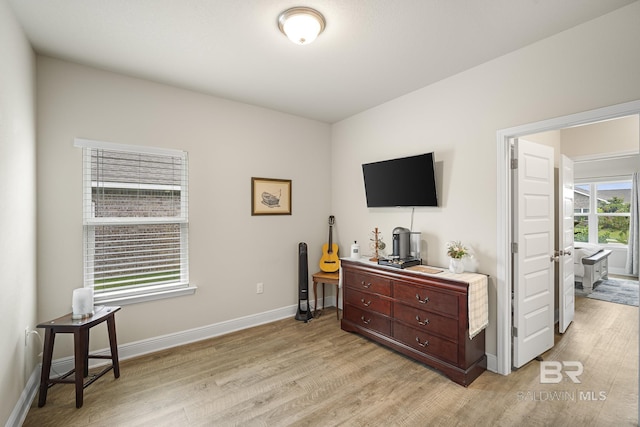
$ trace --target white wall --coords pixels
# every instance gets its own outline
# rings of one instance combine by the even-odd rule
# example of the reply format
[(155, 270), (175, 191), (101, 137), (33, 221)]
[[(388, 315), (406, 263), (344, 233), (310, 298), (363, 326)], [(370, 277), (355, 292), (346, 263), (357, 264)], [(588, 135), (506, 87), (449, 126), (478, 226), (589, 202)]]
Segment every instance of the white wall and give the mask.
[(411, 211), (407, 209), (367, 209), (360, 168), (362, 163), (433, 150), (441, 173), (441, 207), (416, 209), (413, 229), (422, 232), (427, 245), (425, 254), (428, 264), (446, 266), (445, 242), (458, 238), (476, 251), (479, 271), (490, 275), (490, 322), (487, 332), (487, 352), (496, 355), (496, 288), (497, 256), (496, 225), (497, 151), (496, 134), (498, 130), (634, 100), (640, 99), (640, 51), (636, 43), (640, 38), (640, 2), (617, 11), (357, 115), (333, 126), (332, 143), (333, 190), (332, 203), (336, 217), (342, 220), (338, 243), (343, 247), (353, 240), (368, 241), (370, 230), (378, 226), (389, 243), (393, 227), (410, 225)]
[(554, 165), (557, 170), (562, 152), (562, 143), (561, 130), (554, 130), (552, 131), (544, 132), (525, 136), (521, 138), (523, 139), (540, 144), (549, 146), (554, 148)]
[(576, 160), (581, 160), (604, 156), (627, 154), (633, 152), (637, 153), (639, 149), (640, 129), (640, 118), (637, 114), (619, 119), (600, 122), (588, 125), (562, 129), (562, 150), (565, 155)]
[[(380, 227), (388, 243), (394, 226), (409, 226), (412, 212), (407, 209), (366, 209), (360, 166), (364, 162), (435, 150), (441, 190), (441, 207), (416, 209), (413, 228), (423, 232), (423, 256), (432, 265), (445, 265), (444, 245), (447, 240), (461, 239), (475, 250), (480, 271), (496, 276), (496, 130), (640, 98), (640, 52), (634, 44), (640, 37), (640, 2), (355, 116), (334, 126), (44, 57), (38, 58), (38, 199), (38, 315), (34, 314), (35, 295), (34, 212), (33, 54), (4, 2), (0, 2), (0, 45), (12, 60), (1, 62), (0, 131), (0, 196), (20, 208), (0, 210), (2, 228), (0, 254), (3, 264), (1, 286), (6, 295), (0, 306), (7, 322), (0, 343), (1, 417), (13, 407), (24, 384), (23, 373), (33, 367), (22, 349), (24, 327), (69, 311), (72, 289), (81, 286), (81, 155), (71, 144), (74, 137), (189, 150), (191, 162), (191, 279), (199, 288), (194, 296), (126, 306), (117, 316), (119, 343), (129, 343), (200, 327), (295, 304), (297, 300), (297, 242), (306, 241), (310, 247), (310, 260), (319, 258), (321, 245), (326, 239), (328, 214), (336, 214), (335, 238), (344, 250), (354, 240), (367, 242), (374, 227)], [(293, 215), (289, 217), (250, 217), (250, 176), (293, 179)], [(496, 282), (491, 278), (488, 353), (496, 353)], [(61, 335), (54, 357), (71, 355), (71, 340)], [(104, 335), (95, 340), (92, 334), (92, 348), (106, 348)], [(255, 282), (265, 283), (265, 294), (255, 295)]]
[[(559, 155), (564, 154), (575, 160), (574, 167), (574, 180), (578, 182), (600, 180), (604, 178), (615, 179), (626, 175), (628, 177), (634, 172), (640, 169), (640, 135), (640, 118), (637, 114), (619, 119), (604, 121), (586, 125), (541, 133), (526, 136), (525, 139), (554, 147), (556, 167), (558, 166)], [(625, 270), (627, 255), (627, 248), (613, 247), (607, 248), (613, 251), (608, 261), (609, 270), (610, 274), (625, 274)]]
[(4, 425), (9, 418), (37, 362), (35, 355), (41, 344), (32, 336), (25, 347), (25, 327), (34, 328), (36, 323), (36, 270), (35, 129), (35, 56), (6, 2), (2, 0), (0, 6), (0, 80), (0, 290), (0, 312), (2, 316), (0, 339), (0, 423)]
[[(327, 218), (330, 213), (330, 186), (325, 182), (330, 170), (330, 125), (269, 110), (78, 65), (60, 60), (39, 56), (37, 60), (38, 150), (38, 272), (39, 318), (44, 320), (70, 312), (72, 289), (82, 286), (82, 166), (81, 149), (73, 147), (73, 138), (78, 137), (121, 143), (187, 150), (189, 154), (190, 206), (190, 279), (198, 288), (195, 295), (124, 306), (116, 317), (119, 344), (123, 345), (291, 306), (298, 302), (298, 243), (304, 241), (309, 245), (310, 270), (319, 258), (322, 244), (326, 240)], [(251, 176), (292, 180), (292, 216), (250, 216)], [(63, 335), (56, 343), (54, 358), (71, 355), (71, 338)], [(107, 348), (106, 333), (92, 332), (92, 348)], [(264, 294), (256, 294), (257, 282), (264, 282)]]
[(608, 158), (596, 160), (587, 160), (575, 162), (574, 177), (577, 182), (593, 181), (594, 179), (599, 181), (606, 180), (615, 180), (621, 177), (629, 178), (632, 174), (640, 169), (640, 155), (636, 154), (630, 154), (625, 156)]

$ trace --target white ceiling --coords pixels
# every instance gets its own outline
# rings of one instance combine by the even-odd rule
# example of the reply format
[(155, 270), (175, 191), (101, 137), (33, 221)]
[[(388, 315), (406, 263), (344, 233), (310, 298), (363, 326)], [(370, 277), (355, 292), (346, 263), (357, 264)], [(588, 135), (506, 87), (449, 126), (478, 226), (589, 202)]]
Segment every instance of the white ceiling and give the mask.
[[(485, 62), (629, 4), (635, 0), (243, 0), (8, 0), (36, 52), (72, 61), (322, 121), (332, 123)], [(292, 43), (278, 30), (277, 17), (281, 11), (294, 6), (310, 6), (320, 11), (327, 19), (326, 29), (313, 44), (304, 47)]]

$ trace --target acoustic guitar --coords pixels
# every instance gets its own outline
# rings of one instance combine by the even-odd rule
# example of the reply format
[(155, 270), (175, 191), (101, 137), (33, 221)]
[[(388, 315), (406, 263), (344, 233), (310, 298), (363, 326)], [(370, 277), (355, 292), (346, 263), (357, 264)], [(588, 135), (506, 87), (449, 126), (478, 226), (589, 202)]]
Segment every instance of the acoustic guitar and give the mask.
[(338, 254), (338, 245), (332, 242), (332, 227), (335, 223), (335, 219), (333, 215), (331, 215), (328, 220), (329, 226), (329, 232), (328, 243), (325, 243), (322, 248), (322, 255), (319, 263), (320, 269), (324, 272), (335, 272), (339, 270), (340, 264)]

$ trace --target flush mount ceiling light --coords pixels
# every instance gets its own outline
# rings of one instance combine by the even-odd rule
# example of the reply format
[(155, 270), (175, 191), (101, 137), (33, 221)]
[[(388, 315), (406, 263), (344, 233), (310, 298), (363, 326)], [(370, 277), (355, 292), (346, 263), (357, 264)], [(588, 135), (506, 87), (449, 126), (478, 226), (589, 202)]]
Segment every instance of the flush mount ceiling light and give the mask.
[(278, 20), (279, 29), (294, 43), (302, 45), (309, 44), (314, 41), (319, 34), (325, 29), (325, 20), (322, 14), (312, 8), (304, 7), (295, 7), (286, 10), (279, 15)]

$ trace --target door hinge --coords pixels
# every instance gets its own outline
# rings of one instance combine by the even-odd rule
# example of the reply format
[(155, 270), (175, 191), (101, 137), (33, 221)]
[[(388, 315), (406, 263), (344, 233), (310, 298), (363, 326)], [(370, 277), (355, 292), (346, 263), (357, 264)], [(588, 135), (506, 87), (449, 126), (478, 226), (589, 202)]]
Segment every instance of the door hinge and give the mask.
[(518, 167), (518, 159), (516, 158), (512, 159), (511, 160), (511, 169), (517, 169)]
[(513, 337), (517, 337), (518, 335), (517, 327), (513, 326), (512, 327), (512, 333)]
[(512, 254), (513, 253), (518, 253), (518, 243), (516, 242), (512, 242), (511, 247)]

